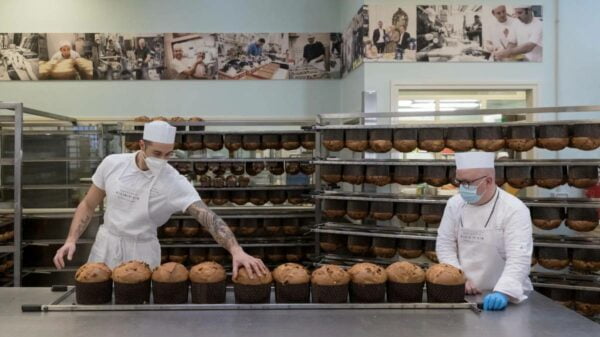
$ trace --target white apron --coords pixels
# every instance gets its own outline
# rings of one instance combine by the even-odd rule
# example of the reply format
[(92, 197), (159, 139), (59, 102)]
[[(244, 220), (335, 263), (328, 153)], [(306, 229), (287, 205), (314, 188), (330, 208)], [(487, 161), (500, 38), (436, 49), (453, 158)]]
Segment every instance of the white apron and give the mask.
[(477, 288), (484, 292), (493, 290), (503, 272), (506, 261), (506, 253), (504, 247), (503, 229), (501, 224), (494, 221), (494, 212), (497, 212), (496, 206), (500, 195), (498, 191), (493, 201), (489, 201), (494, 203), (489, 218), (470, 219), (464, 210), (459, 223), (458, 236), (458, 255), (460, 264), (467, 278), (474, 283)]
[[(160, 174), (153, 176), (150, 184), (142, 183), (135, 185), (124, 183), (121, 178), (126, 168), (117, 181), (116, 186), (107, 189), (107, 212), (104, 219), (105, 223), (99, 228), (96, 238), (91, 250), (88, 262), (104, 262), (112, 269), (121, 263), (131, 260), (138, 260), (146, 262), (152, 269), (160, 265), (160, 246), (156, 232), (157, 225), (151, 218), (149, 212), (149, 202), (150, 192)], [(128, 165), (136, 165), (134, 160)]]

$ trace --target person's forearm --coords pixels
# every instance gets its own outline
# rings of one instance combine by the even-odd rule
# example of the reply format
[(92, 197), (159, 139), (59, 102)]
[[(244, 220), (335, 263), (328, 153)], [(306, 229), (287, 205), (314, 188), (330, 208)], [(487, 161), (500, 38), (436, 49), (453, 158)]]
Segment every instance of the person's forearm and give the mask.
[(525, 54), (532, 51), (535, 48), (536, 44), (530, 42), (525, 44), (508, 49), (510, 56), (515, 56), (521, 54)]
[(88, 226), (94, 214), (94, 209), (88, 206), (85, 202), (81, 202), (78, 206), (75, 212), (66, 241), (69, 242), (76, 243), (80, 236), (84, 233)]
[(206, 206), (201, 200), (192, 204), (188, 209), (187, 213), (194, 217), (198, 222), (208, 230), (215, 240), (218, 243), (232, 254), (239, 250), (241, 248), (238, 243), (234, 235), (231, 231), (226, 223), (217, 215)]

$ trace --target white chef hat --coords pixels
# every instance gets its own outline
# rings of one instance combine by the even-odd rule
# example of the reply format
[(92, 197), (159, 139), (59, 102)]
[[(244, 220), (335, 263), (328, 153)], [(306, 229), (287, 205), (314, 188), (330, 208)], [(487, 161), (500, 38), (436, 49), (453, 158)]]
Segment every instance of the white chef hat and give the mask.
[(160, 143), (168, 144), (172, 144), (175, 142), (176, 128), (172, 126), (166, 122), (162, 121), (153, 121), (144, 125), (143, 139), (149, 141)]
[(484, 168), (482, 169), (490, 168), (494, 168), (495, 153), (491, 152), (462, 152), (455, 154), (456, 168), (457, 170), (464, 169), (477, 169)]
[(66, 40), (63, 40), (59, 42), (59, 48), (61, 48), (65, 46), (70, 47), (68, 48), (72, 48), (71, 42)]
[(513, 5), (513, 8), (516, 9), (531, 9), (532, 5), (529, 5), (521, 4), (519, 5)]

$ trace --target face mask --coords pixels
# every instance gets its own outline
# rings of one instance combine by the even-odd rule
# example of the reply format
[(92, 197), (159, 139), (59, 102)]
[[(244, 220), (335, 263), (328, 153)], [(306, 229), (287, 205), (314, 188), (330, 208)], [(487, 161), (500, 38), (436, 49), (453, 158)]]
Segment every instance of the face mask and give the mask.
[(459, 192), (464, 201), (470, 204), (474, 204), (480, 201), (482, 195), (478, 195), (477, 192), (478, 186), (473, 186), (465, 187), (464, 185), (460, 185), (459, 190)]
[(167, 164), (167, 160), (153, 157), (148, 157), (143, 151), (144, 155), (145, 159), (144, 159), (146, 164), (151, 172), (155, 175), (158, 175), (165, 166)]

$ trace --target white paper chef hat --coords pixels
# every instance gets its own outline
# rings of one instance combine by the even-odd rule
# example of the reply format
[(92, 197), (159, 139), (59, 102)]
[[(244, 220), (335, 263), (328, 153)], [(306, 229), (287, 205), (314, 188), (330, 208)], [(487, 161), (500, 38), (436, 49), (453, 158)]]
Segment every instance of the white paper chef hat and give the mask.
[(65, 46), (70, 47), (68, 48), (72, 48), (71, 42), (66, 40), (63, 40), (59, 42), (59, 48), (61, 48)]
[(144, 125), (143, 139), (154, 142), (168, 144), (172, 144), (175, 142), (176, 128), (172, 126), (166, 122), (162, 121), (153, 121)]
[(491, 152), (462, 152), (455, 154), (456, 170), (465, 169), (494, 168), (495, 153)]

